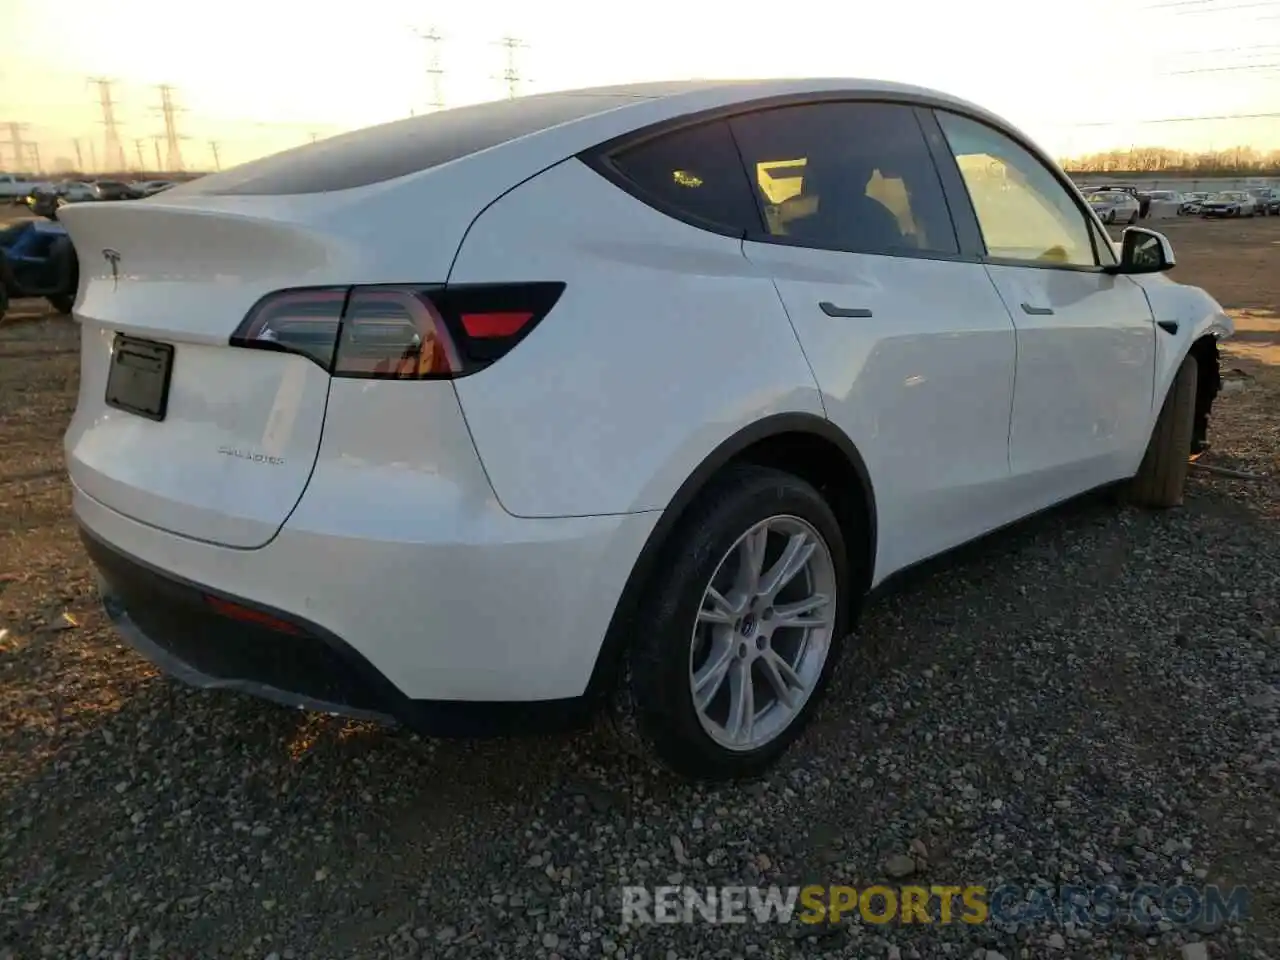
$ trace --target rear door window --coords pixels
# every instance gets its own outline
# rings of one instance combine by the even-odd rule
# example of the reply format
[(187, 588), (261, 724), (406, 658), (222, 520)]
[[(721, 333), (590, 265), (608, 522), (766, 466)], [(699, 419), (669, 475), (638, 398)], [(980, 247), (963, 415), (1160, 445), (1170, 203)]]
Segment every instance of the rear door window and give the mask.
[(904, 255), (955, 255), (960, 251), (943, 189), (919, 122), (910, 106), (883, 103), (831, 102), (772, 109), (733, 118), (730, 124), (764, 213), (767, 235), (810, 246), (843, 251)]
[(714, 121), (660, 135), (623, 150), (611, 158), (614, 169), (633, 185), (639, 198), (664, 212), (697, 225), (738, 236), (760, 229), (760, 215), (727, 122)]

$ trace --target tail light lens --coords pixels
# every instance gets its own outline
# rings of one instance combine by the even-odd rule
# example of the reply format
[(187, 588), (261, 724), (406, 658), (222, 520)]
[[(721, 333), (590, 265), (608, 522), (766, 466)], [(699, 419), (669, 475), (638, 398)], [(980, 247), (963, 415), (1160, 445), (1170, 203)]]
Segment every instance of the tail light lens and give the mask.
[(335, 376), (377, 379), (427, 379), (454, 378), (477, 372), (506, 354), (548, 314), (563, 292), (564, 283), (530, 283), (526, 284), (441, 286), (388, 285), (284, 290), (266, 296), (255, 305), (230, 340), (232, 346), (282, 351), (304, 355)]

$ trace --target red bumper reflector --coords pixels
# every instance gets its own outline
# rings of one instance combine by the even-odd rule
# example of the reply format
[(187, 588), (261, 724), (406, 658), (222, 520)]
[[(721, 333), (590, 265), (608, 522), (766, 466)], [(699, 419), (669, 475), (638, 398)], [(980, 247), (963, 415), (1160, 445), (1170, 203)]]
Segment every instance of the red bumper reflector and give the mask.
[(272, 615), (212, 596), (204, 595), (205, 602), (217, 613), (229, 618), (259, 625), (278, 632), (294, 635), (301, 635), (302, 631), (292, 624)]
[(512, 336), (520, 331), (533, 317), (534, 313), (523, 311), (511, 311), (509, 312), (463, 313), (460, 318), (465, 331), (468, 336), (479, 339), (484, 338), (498, 338)]

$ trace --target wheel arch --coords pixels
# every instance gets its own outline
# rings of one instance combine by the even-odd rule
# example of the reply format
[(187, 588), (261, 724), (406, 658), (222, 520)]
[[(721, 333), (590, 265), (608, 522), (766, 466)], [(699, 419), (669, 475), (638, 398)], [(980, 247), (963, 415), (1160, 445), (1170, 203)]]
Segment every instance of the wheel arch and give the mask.
[(636, 615), (644, 590), (662, 561), (689, 507), (721, 471), (732, 464), (745, 463), (774, 467), (800, 476), (821, 491), (835, 511), (846, 537), (862, 531), (866, 538), (866, 550), (857, 556), (851, 544), (849, 559), (856, 576), (859, 593), (869, 588), (874, 573), (878, 536), (875, 494), (864, 458), (846, 434), (828, 420), (811, 413), (790, 412), (768, 416), (745, 427), (722, 442), (690, 474), (669, 501), (638, 555), (615, 608), (588, 683), (586, 696), (601, 698), (612, 688), (625, 651), (628, 631)]

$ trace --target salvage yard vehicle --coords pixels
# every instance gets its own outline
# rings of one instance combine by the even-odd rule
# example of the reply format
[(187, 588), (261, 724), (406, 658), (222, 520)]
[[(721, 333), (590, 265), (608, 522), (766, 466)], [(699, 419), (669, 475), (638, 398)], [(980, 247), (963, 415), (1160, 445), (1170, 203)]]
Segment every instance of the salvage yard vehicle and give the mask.
[(1113, 224), (1119, 222), (1129, 224), (1136, 222), (1140, 215), (1140, 202), (1128, 192), (1112, 191), (1099, 191), (1088, 194), (1089, 204), (1104, 223)]
[(1243, 191), (1225, 191), (1213, 195), (1200, 205), (1200, 215), (1207, 218), (1218, 217), (1254, 217), (1257, 211), (1257, 204), (1255, 198)]
[(0, 230), (0, 319), (4, 314), (10, 300), (31, 297), (45, 298), (60, 313), (69, 314), (76, 296), (78, 281), (78, 263), (66, 231), (60, 224), (37, 219), (13, 224)]
[(903, 569), (1093, 488), (1116, 485), (1130, 502), (1159, 509), (1181, 504), (1191, 445), (1217, 385), (1217, 341), (1233, 322), (1206, 292), (1170, 280), (1175, 255), (1162, 234), (1132, 226), (1117, 249), (1082, 195), (1043, 151), (996, 115), (940, 92), (862, 79), (661, 82), (555, 93), (462, 107), (345, 134), (175, 187), (142, 203), (68, 205), (62, 212), (84, 270), (75, 310), (82, 331), (80, 395), (64, 442), (76, 516), (110, 616), (135, 648), (181, 679), (335, 713), (400, 722), (427, 732), (476, 733), (606, 713), (616, 734), (689, 777), (757, 775), (782, 755), (821, 697), (869, 590)]
[(1183, 201), (1179, 208), (1179, 213), (1185, 215), (1198, 215), (1203, 204), (1211, 195), (1205, 192), (1191, 192), (1183, 195)]
[(0, 174), (0, 203), (21, 203), (39, 183), (18, 175), (10, 174)]
[(1265, 187), (1253, 189), (1249, 191), (1255, 201), (1257, 214), (1261, 216), (1274, 215), (1280, 215), (1280, 190)]

